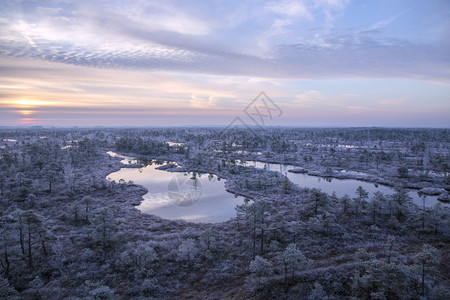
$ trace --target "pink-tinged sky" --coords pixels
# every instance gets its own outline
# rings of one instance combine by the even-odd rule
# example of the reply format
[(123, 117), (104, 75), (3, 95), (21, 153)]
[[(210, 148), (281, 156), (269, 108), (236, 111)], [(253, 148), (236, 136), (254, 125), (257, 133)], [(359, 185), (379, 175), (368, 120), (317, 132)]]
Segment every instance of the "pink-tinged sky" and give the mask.
[(270, 125), (305, 126), (390, 126), (413, 127), (450, 127), (450, 0), (353, 1), (345, 0), (225, 1), (0, 1), (0, 125), (113, 126), (160, 126), (227, 125), (237, 116), (251, 126), (253, 121), (242, 111), (263, 90), (284, 113), (266, 122)]

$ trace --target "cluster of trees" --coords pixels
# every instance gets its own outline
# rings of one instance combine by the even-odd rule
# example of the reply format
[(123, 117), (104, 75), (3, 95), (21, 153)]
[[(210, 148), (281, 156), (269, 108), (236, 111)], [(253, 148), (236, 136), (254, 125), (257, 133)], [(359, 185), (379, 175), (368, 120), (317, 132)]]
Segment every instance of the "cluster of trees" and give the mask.
[(244, 130), (235, 129), (231, 130), (211, 129), (201, 133), (203, 139), (197, 138), (191, 146), (198, 151), (207, 151), (211, 156), (211, 149), (219, 150), (218, 156), (232, 158), (261, 160), (302, 165), (310, 169), (324, 171), (328, 168), (343, 168), (353, 170), (359, 170), (395, 181), (423, 184), (429, 182), (439, 184), (449, 184), (450, 178), (449, 133), (449, 129), (401, 129), (367, 128), (339, 129), (275, 128)]
[[(413, 258), (413, 263), (409, 265), (402, 262), (398, 257), (398, 252), (390, 250), (387, 257), (379, 258), (363, 249), (358, 250), (356, 254), (357, 260), (353, 263), (346, 266), (340, 270), (346, 270), (340, 276), (345, 277), (345, 284), (348, 288), (342, 296), (364, 299), (415, 299), (421, 296), (434, 299), (446, 299), (450, 293), (442, 286), (438, 286), (433, 289), (426, 285), (439, 273), (437, 268), (439, 264), (440, 255), (438, 250), (428, 244), (424, 244)], [(328, 281), (321, 278), (320, 273), (329, 271), (322, 267), (317, 267), (313, 261), (309, 259), (292, 243), (287, 246), (285, 250), (277, 252), (270, 261), (258, 255), (252, 260), (249, 267), (250, 273), (247, 277), (247, 281), (255, 295), (262, 298), (280, 298), (292, 295), (292, 287), (299, 288), (305, 294), (298, 294), (298, 298), (309, 299), (336, 299), (336, 294), (331, 290), (343, 282), (337, 282), (336, 278), (329, 278)], [(392, 245), (394, 239), (390, 238), (386, 243), (387, 248)], [(350, 267), (355, 270), (354, 274), (349, 273), (345, 268)], [(302, 286), (298, 287), (300, 281)]]
[[(354, 152), (384, 148), (394, 168), (401, 167), (396, 163), (400, 156), (408, 165), (411, 152), (417, 155), (423, 153), (428, 163), (430, 149), (438, 149), (441, 161), (448, 161), (448, 130), (324, 129), (278, 129), (229, 132), (214, 128), (168, 129), (76, 129), (60, 129), (0, 130), (0, 139), (17, 139), (0, 144), (0, 175), (0, 299), (53, 299), (184, 298), (230, 298), (237, 297), (260, 298), (336, 299), (343, 298), (382, 299), (449, 299), (449, 292), (446, 254), (449, 237), (449, 210), (447, 206), (419, 207), (412, 204), (406, 192), (399, 186), (391, 196), (380, 193), (370, 194), (359, 186), (354, 197), (330, 195), (316, 189), (305, 189), (294, 185), (279, 172), (244, 167), (237, 162), (259, 155), (261, 159), (288, 160), (314, 165), (344, 157), (353, 164)], [(226, 189), (249, 199), (236, 208), (236, 218), (221, 224), (194, 224), (181, 221), (170, 221), (142, 214), (133, 207), (146, 191), (130, 182), (110, 182), (105, 179), (109, 173), (121, 167), (120, 160), (112, 158), (105, 153), (111, 149), (176, 161), (186, 169), (216, 174), (226, 179)], [(348, 152), (340, 144), (357, 145)], [(355, 166), (365, 166), (357, 156)], [(170, 145), (166, 141), (183, 143)]]
[(183, 154), (187, 151), (185, 147), (170, 147), (168, 143), (155, 140), (148, 140), (144, 141), (141, 137), (132, 138), (128, 137), (124, 137), (119, 139), (116, 143), (116, 149), (121, 152), (136, 153), (142, 155), (157, 156), (171, 154)]
[[(249, 266), (250, 273), (247, 281), (253, 293), (262, 298), (279, 298), (296, 295), (300, 298), (317, 299), (333, 299), (343, 297), (354, 297), (368, 299), (414, 299), (422, 296), (435, 299), (446, 299), (450, 291), (439, 282), (440, 251), (423, 241), (448, 241), (450, 233), (446, 227), (449, 221), (448, 214), (440, 206), (420, 212), (411, 202), (404, 190), (398, 188), (393, 195), (384, 195), (378, 191), (371, 199), (363, 188), (359, 187), (354, 198), (347, 197), (337, 198), (315, 189), (301, 191), (288, 200), (280, 199), (274, 203), (264, 200), (249, 202), (237, 207), (238, 221), (241, 220), (240, 230), (249, 241), (247, 250), (254, 257)], [(402, 251), (402, 247), (408, 247), (417, 243), (423, 243), (423, 247), (413, 251)], [(340, 261), (332, 263), (337, 255)], [(341, 272), (338, 277), (334, 272)], [(413, 237), (419, 233), (420, 238)]]

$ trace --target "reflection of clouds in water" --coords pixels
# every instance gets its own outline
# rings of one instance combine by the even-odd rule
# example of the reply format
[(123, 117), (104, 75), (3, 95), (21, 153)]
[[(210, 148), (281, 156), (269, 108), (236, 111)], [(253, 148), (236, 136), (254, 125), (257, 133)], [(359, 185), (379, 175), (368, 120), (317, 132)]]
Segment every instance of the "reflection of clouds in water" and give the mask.
[(173, 206), (173, 203), (167, 195), (167, 194), (162, 192), (160, 193), (156, 193), (148, 191), (150, 192), (143, 196), (144, 200), (138, 207), (142, 210), (149, 210), (161, 208), (168, 206)]
[(176, 174), (170, 181), (168, 185), (168, 195), (175, 205), (183, 207), (186, 207), (194, 205), (200, 197), (202, 192), (202, 186), (200, 181), (195, 172), (191, 175), (187, 174)]
[[(136, 184), (142, 185), (148, 189), (148, 193), (143, 196), (143, 201), (137, 207), (141, 212), (158, 216), (167, 219), (179, 219), (188, 220), (192, 222), (207, 222), (211, 223), (224, 222), (235, 216), (235, 206), (243, 203), (243, 198), (230, 193), (225, 190), (225, 181), (213, 174), (203, 174), (187, 172), (180, 173), (176, 172), (174, 173), (156, 169), (160, 164), (151, 163), (142, 168), (123, 168), (119, 171), (109, 174), (107, 177), (117, 181), (122, 178), (127, 181), (131, 180)], [(182, 184), (178, 184), (178, 190), (180, 194), (187, 193), (189, 199), (198, 199), (195, 205), (187, 206), (178, 206), (169, 197), (169, 193), (168, 185), (174, 177), (179, 179)]]

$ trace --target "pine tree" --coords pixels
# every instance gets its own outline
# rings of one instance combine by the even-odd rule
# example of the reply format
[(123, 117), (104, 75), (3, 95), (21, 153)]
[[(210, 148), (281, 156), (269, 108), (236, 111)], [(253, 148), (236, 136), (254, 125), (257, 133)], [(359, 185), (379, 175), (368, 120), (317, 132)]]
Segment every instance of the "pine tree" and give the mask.
[(356, 188), (356, 197), (353, 198), (353, 199), (355, 203), (355, 212), (357, 217), (359, 216), (360, 210), (363, 205), (365, 205), (365, 203), (368, 198), (369, 193), (361, 186), (358, 186), (357, 190)]
[(257, 288), (267, 282), (269, 277), (273, 274), (273, 265), (267, 260), (260, 256), (256, 256), (254, 260), (251, 261), (249, 269), (250, 269), (250, 275), (248, 278), (250, 284)]
[(284, 251), (278, 253), (277, 259), (280, 263), (282, 267), (282, 272), (284, 275), (285, 284), (287, 285), (288, 277), (294, 278), (295, 271), (302, 269), (302, 270), (307, 269), (311, 264), (311, 260), (307, 259), (301, 250), (297, 249), (297, 245), (291, 242)]
[(420, 250), (415, 256), (415, 260), (418, 266), (418, 270), (420, 274), (421, 278), (421, 292), (422, 296), (425, 296), (425, 279), (437, 273), (437, 267), (440, 259), (438, 250), (430, 245), (424, 244)]

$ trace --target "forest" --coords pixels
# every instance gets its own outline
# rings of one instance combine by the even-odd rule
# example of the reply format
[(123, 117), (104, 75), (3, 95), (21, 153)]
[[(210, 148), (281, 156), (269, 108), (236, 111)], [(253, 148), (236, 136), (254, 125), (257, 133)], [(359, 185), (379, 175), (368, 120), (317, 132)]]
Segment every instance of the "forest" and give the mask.
[[(242, 129), (213, 127), (171, 128), (4, 128), (0, 132), (0, 299), (443, 299), (450, 299), (450, 208), (448, 204), (450, 187), (450, 129), (368, 128), (299, 128), (275, 127)], [(177, 162), (166, 172), (196, 172), (216, 175), (223, 180), (227, 191), (246, 199), (235, 208), (236, 215), (228, 221), (217, 223), (197, 223), (184, 220), (169, 220), (142, 212), (137, 209), (148, 189), (131, 181), (106, 179), (109, 174), (122, 168), (140, 168), (150, 160)], [(369, 193), (361, 186), (343, 196), (292, 183), (284, 174), (272, 170), (247, 167), (245, 161), (288, 164), (298, 167), (294, 172), (304, 172), (321, 178), (354, 179), (392, 187), (393, 193)], [(120, 158), (108, 156), (107, 151), (138, 158), (138, 163), (125, 166)], [(423, 197), (424, 205), (414, 204), (406, 189), (414, 189)], [(439, 201), (435, 206), (425, 206), (425, 199), (434, 195)]]

